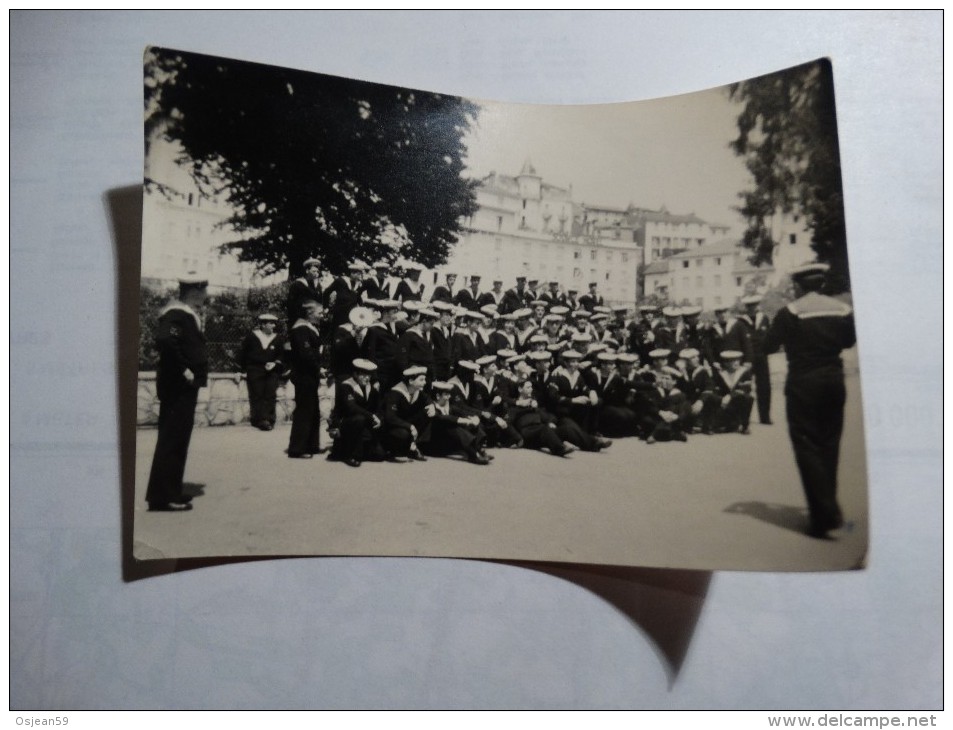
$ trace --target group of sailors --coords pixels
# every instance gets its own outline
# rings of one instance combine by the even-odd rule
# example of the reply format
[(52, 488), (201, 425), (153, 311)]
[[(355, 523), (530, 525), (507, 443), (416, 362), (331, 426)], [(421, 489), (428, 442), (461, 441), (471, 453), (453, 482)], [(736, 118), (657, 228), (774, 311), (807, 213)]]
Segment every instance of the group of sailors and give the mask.
[(758, 346), (769, 325), (756, 296), (743, 299), (745, 313), (729, 319), (727, 307), (716, 309), (713, 323), (700, 323), (701, 307), (640, 306), (634, 318), (625, 307), (606, 307), (594, 282), (580, 298), (553, 282), (542, 292), (537, 282), (520, 276), (508, 291), (496, 280), (491, 291), (481, 291), (479, 276), (470, 276), (467, 288), (457, 289), (453, 273), (423, 301), (418, 269), (409, 269), (400, 280), (389, 279), (385, 261), (371, 268), (355, 261), (347, 274), (322, 287), (318, 260), (305, 262), (305, 275), (291, 284), (288, 299), (289, 332), (286, 344), (274, 333), (275, 315), (261, 315), (261, 327), (243, 344), (241, 361), (248, 375), (253, 424), (266, 430), (274, 426), (274, 404), (269, 402), (271, 387), (257, 388), (259, 379), (273, 383), (285, 371), (295, 385), (295, 408), (288, 450), (290, 458), (309, 458), (321, 452), (317, 387), (325, 376), (335, 387), (335, 402), (327, 423), (333, 440), (328, 458), (355, 467), (368, 460), (414, 460), (458, 455), (475, 464), (486, 465), (494, 458), (488, 450), (499, 447), (538, 449), (560, 457), (577, 450), (600, 452), (618, 438), (637, 437), (648, 443), (687, 440), (693, 433), (748, 433), (756, 393), (762, 422), (770, 423), (770, 395), (766, 359)]

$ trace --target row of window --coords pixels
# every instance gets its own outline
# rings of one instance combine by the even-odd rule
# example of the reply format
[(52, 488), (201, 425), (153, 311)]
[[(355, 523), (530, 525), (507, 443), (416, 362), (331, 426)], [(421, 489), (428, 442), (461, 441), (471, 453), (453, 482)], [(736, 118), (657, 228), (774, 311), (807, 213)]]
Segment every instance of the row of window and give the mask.
[[(696, 268), (701, 268), (705, 259), (701, 258), (696, 258), (698, 259), (694, 259)], [(715, 257), (713, 260), (715, 266), (720, 266), (722, 263), (722, 257)], [(690, 260), (686, 259), (682, 261), (682, 268), (690, 268)]]

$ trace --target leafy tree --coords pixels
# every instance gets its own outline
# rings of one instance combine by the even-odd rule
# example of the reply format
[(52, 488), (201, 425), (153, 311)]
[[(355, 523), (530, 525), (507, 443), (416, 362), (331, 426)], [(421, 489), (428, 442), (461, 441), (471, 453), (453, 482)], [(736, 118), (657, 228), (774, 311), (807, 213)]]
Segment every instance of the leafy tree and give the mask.
[(181, 160), (205, 195), (224, 196), (235, 212), (228, 222), (239, 237), (222, 247), (236, 252), (240, 260), (255, 262), (263, 274), (289, 267), (290, 278), (301, 274), (303, 260), (316, 255), (332, 273), (342, 273), (350, 260), (406, 257), (431, 267), (445, 261), (458, 235), (460, 220), (475, 213), (475, 182), (462, 178), (466, 148), (462, 140), (479, 107), (462, 98), (151, 47), (145, 55), (146, 133), (178, 142), (184, 151)]
[(847, 279), (847, 259), (842, 184), (834, 99), (833, 77), (830, 61), (822, 60), (731, 85), (729, 97), (743, 104), (737, 123), (739, 134), (730, 144), (736, 154), (744, 157), (754, 180), (754, 188), (740, 193), (743, 203), (738, 209), (749, 222), (742, 243), (753, 252), (750, 259), (753, 264), (771, 263), (775, 242), (771, 232), (771, 218), (778, 213), (802, 215), (812, 235), (812, 247), (819, 260), (828, 262), (845, 287)]

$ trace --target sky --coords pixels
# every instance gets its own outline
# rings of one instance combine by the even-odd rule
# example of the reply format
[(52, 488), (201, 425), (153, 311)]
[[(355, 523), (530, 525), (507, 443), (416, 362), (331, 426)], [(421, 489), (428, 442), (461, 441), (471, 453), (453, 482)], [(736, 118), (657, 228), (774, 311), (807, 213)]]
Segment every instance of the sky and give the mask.
[(735, 121), (739, 110), (723, 88), (659, 99), (617, 104), (565, 106), (529, 105), (477, 101), (483, 108), (466, 138), (468, 174), (481, 178), (492, 171), (516, 176), (527, 157), (544, 181), (564, 188), (572, 184), (574, 201), (623, 208), (630, 204), (655, 210), (664, 205), (674, 214), (694, 213), (708, 222), (729, 225), (737, 236), (744, 228), (743, 220), (732, 208), (739, 203), (738, 193), (751, 183), (742, 161), (727, 146), (736, 135)]

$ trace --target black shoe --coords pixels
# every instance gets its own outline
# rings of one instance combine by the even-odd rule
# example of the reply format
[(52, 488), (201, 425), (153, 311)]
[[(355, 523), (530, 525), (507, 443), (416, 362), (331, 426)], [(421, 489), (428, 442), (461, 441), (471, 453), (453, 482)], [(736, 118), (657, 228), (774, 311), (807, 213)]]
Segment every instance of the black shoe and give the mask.
[(773, 425), (773, 421), (770, 418), (761, 420), (761, 424), (764, 425)]
[(351, 467), (361, 467), (361, 462), (359, 459), (351, 457), (353, 458), (347, 458), (343, 460), (345, 464)]
[(170, 502), (168, 503), (149, 503), (148, 511), (181, 512), (193, 510), (193, 505), (189, 502)]
[(745, 426), (741, 428), (740, 433), (743, 435), (750, 435), (751, 432), (749, 426)]
[(428, 459), (419, 452), (414, 452), (410, 454), (410, 458), (415, 461), (426, 462)]
[(469, 462), (474, 464), (481, 465), (489, 465), (490, 461), (487, 457), (477, 454), (469, 457)]
[(288, 458), (301, 459), (312, 459), (314, 454), (310, 453), (292, 453), (288, 452)]

